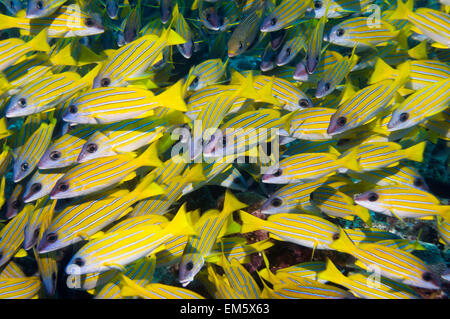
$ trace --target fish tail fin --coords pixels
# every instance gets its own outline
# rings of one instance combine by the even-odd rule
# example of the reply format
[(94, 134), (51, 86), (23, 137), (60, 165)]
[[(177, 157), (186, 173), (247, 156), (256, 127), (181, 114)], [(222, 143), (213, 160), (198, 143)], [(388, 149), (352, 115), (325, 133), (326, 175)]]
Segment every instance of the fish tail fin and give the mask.
[(427, 40), (425, 40), (423, 41), (414, 47), (408, 50), (408, 54), (411, 58), (419, 60), (424, 60), (428, 59), (427, 44)]
[(185, 176), (183, 179), (186, 181), (191, 182), (201, 182), (206, 180), (206, 178), (203, 172), (203, 166), (201, 163), (197, 163), (199, 164), (194, 165)]
[(405, 3), (402, 2), (402, 0), (398, 0), (397, 2), (397, 6), (395, 10), (391, 16), (390, 15), (389, 20), (398, 20), (402, 19), (406, 20), (408, 18), (408, 14), (413, 11), (413, 4), (414, 6), (413, 0), (409, 0)]
[(183, 98), (183, 80), (180, 80), (177, 82), (162, 93), (158, 95), (153, 97), (152, 100), (160, 103), (164, 107), (181, 111), (188, 111), (186, 104)]
[(252, 215), (246, 212), (241, 210), (239, 213), (240, 217), (242, 221), (241, 233), (246, 233), (251, 232), (262, 229), (268, 222)]
[(368, 84), (373, 84), (387, 79), (391, 79), (396, 77), (396, 73), (395, 69), (394, 69), (386, 63), (380, 58), (377, 58), (373, 73), (372, 74), (369, 80)]
[(326, 261), (326, 269), (318, 273), (318, 279), (324, 280), (335, 283), (339, 284), (345, 282), (347, 279), (347, 277), (341, 273), (331, 260), (328, 257)]
[(21, 19), (16, 17), (9, 16), (0, 14), (0, 28), (1, 30), (6, 29), (15, 28), (19, 27), (20, 24), (19, 23)]
[(227, 215), (237, 210), (243, 209), (244, 208), (248, 206), (244, 203), (240, 202), (233, 194), (230, 190), (227, 189), (225, 196), (224, 204), (222, 212), (226, 215)]
[(358, 161), (358, 148), (356, 147), (352, 150), (346, 155), (341, 158), (340, 159), (341, 163), (344, 167), (356, 172), (362, 172), (362, 169)]
[(407, 159), (418, 162), (423, 162), (423, 155), (426, 145), (426, 141), (424, 141), (422, 142), (417, 144), (404, 150), (406, 154)]
[(130, 297), (139, 296), (143, 294), (145, 295), (145, 289), (138, 285), (132, 280), (125, 275), (125, 274), (120, 272), (118, 275), (119, 275), (121, 285), (120, 294), (123, 297)]
[[(448, 223), (450, 223), (450, 205), (439, 205), (438, 209), (442, 218)], [(441, 224), (442, 223), (442, 219), (440, 219)]]
[(364, 207), (357, 205), (355, 207), (355, 214), (362, 220), (370, 227), (372, 226), (371, 216), (368, 209)]
[(263, 102), (269, 103), (275, 105), (280, 105), (280, 102), (274, 97), (273, 92), (274, 76), (272, 76), (269, 82), (265, 84), (258, 90), (258, 94)]
[(258, 99), (258, 94), (254, 87), (253, 82), (253, 75), (250, 71), (246, 78), (237, 71), (233, 71), (235, 72), (232, 72), (232, 81), (234, 81), (236, 85), (237, 84), (239, 83), (240, 87), (237, 91), (235, 95), (255, 100)]
[(175, 31), (170, 28), (170, 26), (165, 30), (161, 37), (164, 41), (165, 42), (165, 46), (169, 46), (183, 44), (187, 42), (182, 36)]
[(410, 79), (411, 65), (409, 61), (403, 63), (397, 67), (397, 72), (398, 76), (396, 80), (394, 81), (393, 85), (394, 87), (399, 89), (401, 87)]
[(48, 53), (51, 49), (47, 41), (47, 28), (41, 31), (31, 40), (29, 42), (30, 47), (34, 50), (38, 51), (42, 51)]
[(196, 234), (195, 229), (194, 229), (192, 224), (189, 222), (190, 220), (187, 215), (186, 208), (186, 203), (184, 203), (180, 208), (175, 216), (163, 230), (167, 233), (170, 233), (174, 235), (194, 235)]
[(161, 186), (154, 182), (155, 177), (154, 174), (149, 174), (143, 178), (136, 187), (136, 188), (129, 194), (135, 198), (135, 201), (139, 201), (145, 199), (149, 197), (156, 196), (164, 193), (164, 189)]
[(139, 156), (135, 159), (139, 162), (140, 166), (147, 166), (158, 167), (164, 164), (162, 162), (159, 158), (158, 155), (158, 142), (154, 142)]

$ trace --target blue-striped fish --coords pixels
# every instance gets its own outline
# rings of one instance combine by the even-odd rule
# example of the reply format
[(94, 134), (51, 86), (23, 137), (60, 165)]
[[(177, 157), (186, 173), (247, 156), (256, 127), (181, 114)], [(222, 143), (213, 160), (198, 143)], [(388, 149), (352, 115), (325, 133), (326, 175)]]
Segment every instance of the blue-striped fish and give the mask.
[(270, 233), (270, 237), (275, 239), (294, 243), (303, 246), (315, 249), (331, 249), (330, 245), (339, 233), (339, 227), (320, 217), (307, 214), (284, 214), (286, 213), (272, 215), (266, 220), (261, 219), (240, 210), (240, 215), (242, 222), (241, 232), (245, 233), (257, 230), (265, 230)]
[(31, 276), (33, 277), (11, 278), (2, 278), (0, 281), (0, 299), (36, 299), (39, 291), (41, 288), (41, 279), (37, 276)]
[(233, 259), (229, 262), (223, 254), (222, 259), (221, 265), (227, 279), (232, 289), (236, 291), (239, 296), (239, 299), (257, 299), (261, 298), (261, 290), (257, 284), (255, 280), (247, 270), (237, 259)]
[(17, 215), (22, 209), (24, 205), (24, 203), (21, 197), (22, 197), (22, 193), (24, 189), (24, 185), (20, 184), (16, 184), (7, 202), (6, 214), (5, 215), (7, 219), (10, 219)]
[[(154, 255), (142, 258), (133, 264), (127, 266), (125, 271), (121, 273), (116, 270), (106, 271), (109, 273), (113, 272), (114, 277), (108, 281), (105, 285), (98, 287), (95, 291), (95, 299), (123, 299), (127, 297), (121, 297), (121, 275), (124, 275), (135, 282), (138, 286), (143, 286), (152, 282), (156, 264)], [(98, 273), (91, 274), (86, 274), (86, 277), (92, 275), (98, 276)], [(103, 271), (100, 275), (105, 273), (107, 273)]]
[(157, 283), (151, 283), (147, 285), (142, 287), (138, 285), (131, 280), (125, 275), (121, 274), (121, 290), (120, 294), (124, 297), (138, 297), (144, 299), (204, 299), (202, 296), (195, 292), (184, 288)]
[(265, 18), (260, 27), (261, 32), (270, 32), (277, 31), (283, 28), (289, 27), (297, 20), (301, 18), (305, 15), (307, 8), (311, 6), (312, 1), (283, 0), (269, 15)]
[(152, 143), (161, 138), (166, 130), (165, 126), (169, 126), (169, 120), (164, 118), (150, 117), (140, 119), (120, 121), (120, 122), (110, 124), (98, 130), (88, 138), (81, 151), (78, 156), (77, 160), (79, 163), (101, 157), (117, 155), (124, 152), (130, 152)]
[(400, 0), (397, 1), (397, 6), (393, 14), (388, 17), (392, 20), (397, 19), (405, 19), (413, 24), (417, 31), (436, 42), (438, 43), (437, 47), (440, 47), (448, 49), (450, 46), (450, 34), (448, 26), (450, 19), (450, 15), (446, 12), (435, 10), (431, 8), (418, 8), (413, 13), (414, 0), (408, 0), (405, 4)]
[(328, 176), (334, 175), (338, 171), (344, 169), (349, 169), (355, 171), (362, 171), (358, 163), (358, 153), (354, 150), (346, 153), (341, 156), (336, 150), (332, 150), (332, 152), (324, 153), (302, 153), (281, 159), (277, 167), (272, 168), (267, 173), (262, 176), (262, 183), (269, 183), (281, 184), (290, 183), (295, 183), (303, 181), (309, 181)]
[(156, 108), (163, 107), (184, 111), (186, 110), (186, 105), (181, 95), (181, 80), (160, 94), (155, 96), (151, 91), (145, 89), (134, 87), (100, 87), (89, 91), (72, 100), (63, 115), (63, 120), (71, 123), (90, 124), (105, 124), (119, 121), (129, 119), (141, 118), (153, 115)]
[[(418, 90), (440, 81), (450, 78), (450, 67), (448, 64), (433, 60), (411, 60), (403, 63), (409, 63), (409, 80), (405, 84), (405, 88), (414, 90)], [(376, 60), (373, 72), (368, 83), (371, 84), (388, 79), (393, 79), (399, 76), (398, 70), (391, 67), (381, 58)]]
[(310, 198), (313, 204), (317, 206), (322, 212), (330, 216), (353, 220), (355, 215), (365, 222), (368, 226), (372, 225), (370, 213), (366, 208), (355, 204), (353, 198), (340, 191), (333, 188), (327, 185), (322, 185), (311, 193)]
[(149, 226), (137, 227), (130, 230), (119, 231), (107, 234), (91, 241), (82, 247), (71, 259), (66, 269), (66, 274), (82, 274), (105, 271), (114, 268), (120, 268), (154, 252), (162, 248), (161, 245), (172, 236), (196, 234), (194, 230), (187, 219), (184, 205), (166, 227), (162, 229), (158, 226)]
[(325, 14), (317, 23), (314, 28), (310, 31), (310, 35), (308, 43), (306, 47), (306, 51), (305, 64), (307, 72), (310, 74), (314, 73), (314, 72), (320, 61), (321, 57), (322, 50), (324, 30), (327, 18)]
[(176, 32), (169, 28), (159, 37), (151, 34), (140, 37), (110, 54), (107, 60), (104, 62), (93, 83), (93, 88), (106, 87), (126, 86), (128, 82), (143, 75), (146, 69), (154, 64), (161, 56), (163, 49), (167, 46), (185, 43), (185, 40), (179, 36)]
[(36, 34), (46, 28), (48, 29), (47, 33), (48, 37), (56, 38), (63, 37), (86, 36), (104, 33), (104, 27), (99, 19), (80, 9), (78, 5), (72, 4), (72, 5), (59, 7), (51, 16), (34, 19), (29, 19), (22, 17), (13, 17), (2, 15), (0, 15), (0, 29), (19, 28), (26, 34)]
[(48, 16), (55, 12), (58, 8), (64, 4), (67, 0), (29, 0), (26, 12), (26, 17), (30, 19), (42, 18), (43, 17)]
[[(289, 113), (285, 118), (286, 120), (286, 125), (285, 125), (287, 136), (289, 136), (297, 139), (317, 141), (324, 140), (329, 140), (333, 138), (326, 132), (332, 115), (337, 111), (335, 109), (316, 107), (303, 109)], [(279, 135), (283, 135), (281, 131)]]
[[(43, 30), (30, 41), (26, 42), (19, 38), (11, 38), (4, 40), (0, 41), (0, 71), (3, 71), (9, 67), (15, 64), (23, 57), (28, 53), (34, 51), (38, 51), (49, 52), (50, 48), (47, 42), (47, 30)], [(11, 78), (9, 76), (8, 81), (11, 82)], [(8, 75), (5, 73), (6, 77)]]
[(435, 83), (419, 90), (409, 96), (393, 111), (392, 116), (387, 126), (389, 131), (395, 131), (405, 129), (421, 123), (425, 121), (429, 118), (443, 111), (448, 107), (450, 100), (450, 77), (446, 79)]
[(33, 133), (22, 147), (16, 157), (13, 168), (14, 174), (13, 178), (16, 183), (20, 181), (32, 173), (46, 149), (49, 146), (56, 122), (56, 119), (52, 118), (50, 123), (42, 122), (38, 129)]
[(429, 289), (439, 289), (440, 285), (439, 279), (434, 275), (430, 269), (422, 260), (407, 252), (397, 249), (375, 244), (360, 244), (356, 247), (342, 228), (338, 237), (330, 246), (338, 251), (347, 253), (358, 259), (356, 265), (365, 269), (374, 269), (375, 267), (380, 275), (400, 282), (407, 285)]
[(100, 194), (88, 200), (80, 201), (71, 204), (67, 207), (54, 218), (39, 243), (38, 249), (40, 253), (60, 249), (67, 246), (88, 238), (112, 223), (122, 216), (126, 215), (132, 211), (131, 206), (136, 202), (145, 198), (161, 194), (162, 190), (157, 184), (153, 183), (154, 176), (148, 174), (136, 187), (136, 189), (131, 192), (124, 190), (118, 190), (104, 194)]
[(367, 275), (359, 273), (354, 273), (346, 276), (340, 272), (332, 262), (327, 258), (326, 265), (326, 269), (318, 274), (319, 278), (338, 284), (347, 288), (351, 291), (358, 297), (370, 299), (420, 299), (419, 295), (412, 289), (405, 285), (386, 278), (380, 278), (380, 280), (376, 282)]
[(77, 73), (73, 72), (64, 72), (58, 74), (52, 75), (38, 79), (37, 80), (26, 85), (10, 99), (6, 112), (6, 116), (10, 118), (13, 117), (24, 116), (36, 113), (49, 111), (53, 107), (69, 98), (88, 85), (85, 79), (81, 79)]
[(306, 47), (307, 37), (307, 23), (302, 23), (288, 29), (286, 36), (286, 40), (283, 45), (276, 58), (275, 62), (277, 66), (281, 66), (285, 65), (289, 63), (297, 56), (300, 51)]
[(406, 69), (410, 66), (405, 64), (400, 76), (394, 80), (388, 80), (367, 86), (353, 94), (340, 105), (331, 119), (327, 132), (332, 135), (345, 132), (352, 129), (367, 123), (375, 118), (375, 116), (386, 109), (389, 105), (398, 89), (407, 81), (409, 73)]
[[(43, 254), (39, 254), (39, 253), (36, 247), (33, 247), (34, 256), (37, 262), (40, 276), (45, 290), (47, 295), (52, 296), (56, 293), (57, 286), (58, 266), (58, 255), (53, 252)], [(37, 230), (39, 234), (36, 239), (36, 243), (40, 242), (45, 231), (48, 227), (54, 214), (54, 208), (57, 201), (52, 201), (51, 206), (49, 209), (50, 211), (41, 219), (41, 223), (39, 229)]]
[(402, 41), (401, 38), (404, 34), (399, 30), (398, 30), (391, 24), (383, 20), (379, 19), (372, 23), (367, 17), (354, 17), (346, 20), (332, 27), (328, 35), (328, 42), (341, 46), (350, 47), (367, 48), (385, 44), (389, 41), (392, 40)]
[(209, 59), (211, 60), (206, 60), (199, 64), (191, 68), (187, 77), (185, 84), (184, 84), (187, 89), (191, 91), (195, 91), (203, 88), (206, 86), (216, 84), (225, 75), (226, 67), (227, 69), (228, 59), (224, 64), (221, 59)]
[[(307, 12), (305, 16), (317, 19), (319, 19), (324, 16), (331, 18), (338, 18), (354, 13), (359, 13), (364, 11), (364, 9), (374, 0), (362, 0), (358, 1), (350, 0), (315, 0), (314, 3), (313, 8), (308, 8)], [(328, 12), (326, 10), (328, 6)]]
[(158, 167), (162, 163), (158, 157), (157, 152), (157, 141), (151, 145), (139, 156), (133, 153), (124, 153), (119, 155), (104, 157), (81, 163), (70, 169), (61, 177), (55, 185), (50, 194), (52, 199), (69, 198), (84, 195), (105, 189), (114, 185), (122, 181), (130, 180), (136, 176), (136, 170), (141, 167), (150, 166)]
[(16, 253), (20, 248), (22, 244), (24, 237), (24, 229), (28, 221), (29, 215), (33, 209), (33, 205), (27, 204), (22, 211), (13, 218), (1, 229), (0, 234), (0, 266), (6, 264)]
[(203, 266), (205, 261), (205, 257), (209, 254), (223, 228), (227, 226), (227, 218), (232, 212), (243, 208), (247, 206), (237, 200), (231, 192), (227, 191), (225, 197), (224, 208), (220, 213), (217, 211), (209, 211), (210, 218), (203, 217), (195, 224), (196, 233), (188, 242), (186, 246), (180, 263), (179, 282), (184, 286), (188, 285)]
[(91, 135), (95, 133), (100, 127), (97, 125), (77, 125), (74, 129), (65, 134), (53, 141), (51, 145), (47, 147), (46, 151), (39, 160), (38, 167), (41, 170), (60, 168), (67, 167), (77, 163), (77, 159), (81, 151), (83, 146)]
[(260, 209), (262, 214), (292, 213), (306, 211), (317, 211), (316, 207), (310, 202), (310, 194), (316, 189), (326, 182), (327, 178), (325, 177), (319, 179), (305, 182), (288, 184), (289, 185), (284, 186), (271, 195), (268, 200), (264, 202)]
[(407, 185), (388, 185), (386, 186), (379, 186), (359, 195), (355, 196), (355, 202), (360, 205), (376, 212), (391, 216), (395, 216), (401, 218), (418, 218), (437, 215), (441, 216), (450, 221), (450, 205), (441, 205), (439, 200), (432, 194)]
[(393, 142), (375, 142), (371, 143), (367, 143), (363, 144), (343, 153), (343, 157), (353, 151), (357, 151), (358, 162), (360, 169), (361, 167), (362, 172), (376, 170), (386, 167), (393, 167), (399, 164), (399, 161), (406, 159), (419, 162), (423, 162), (423, 155), (426, 144), (426, 142), (422, 142), (414, 145), (406, 149), (402, 149), (400, 144)]
[(25, 250), (31, 249), (37, 242), (39, 238), (40, 231), (46, 230), (44, 228), (48, 227), (49, 219), (51, 219), (53, 215), (56, 202), (55, 200), (52, 200), (47, 196), (43, 198), (36, 203), (33, 210), (29, 215), (27, 223), (24, 230), (24, 235), (23, 246)]
[[(317, 73), (323, 69), (323, 76), (320, 80), (317, 85), (317, 89), (315, 95), (316, 98), (322, 98), (328, 95), (333, 92), (336, 88), (348, 75), (356, 64), (358, 57), (354, 53), (354, 51), (350, 57), (344, 57), (337, 52), (333, 51), (326, 51), (323, 58), (325, 63), (324, 66), (326, 66), (329, 62), (329, 67), (324, 68), (320, 63), (316, 72)], [(327, 58), (327, 54), (331, 55), (331, 59)], [(301, 72), (296, 70), (296, 74)], [(297, 79), (301, 79), (298, 76), (297, 74)]]
[(439, 235), (440, 239), (440, 243), (441, 242), (448, 246), (449, 244), (450, 246), (450, 222), (445, 220), (444, 218), (438, 216), (437, 219), (437, 228)]
[(254, 43), (257, 39), (259, 32), (259, 26), (263, 18), (264, 14), (264, 10), (266, 5), (266, 1), (259, 1), (257, 4), (249, 13), (239, 24), (234, 30), (227, 44), (228, 50), (228, 57), (235, 57), (247, 51)]
[(19, 265), (15, 262), (11, 260), (11, 261), (7, 263), (0, 273), (0, 279), (11, 278), (19, 278), (26, 277), (25, 273), (24, 273)]
[(173, 11), (173, 17), (175, 26), (175, 30), (180, 36), (186, 40), (186, 42), (182, 44), (177, 45), (177, 47), (182, 56), (187, 59), (191, 58), (193, 51), (194, 47), (193, 38), (193, 33), (189, 25), (186, 21), (183, 15), (179, 11), (178, 3), (176, 3)]
[(398, 184), (410, 186), (418, 188), (424, 191), (429, 191), (428, 187), (424, 179), (418, 171), (412, 166), (401, 162), (400, 164), (394, 167), (386, 167), (379, 170), (368, 171), (361, 174), (356, 174), (351, 176), (368, 182), (374, 184), (381, 186), (393, 185)]
[(272, 284), (276, 282), (286, 283), (288, 282), (283, 280), (284, 279), (292, 277), (298, 277), (305, 278), (313, 280), (318, 280), (317, 274), (325, 269), (325, 263), (321, 261), (315, 261), (313, 262), (304, 262), (287, 267), (278, 269), (276, 271), (274, 274), (267, 268), (261, 269), (258, 273), (260, 277), (267, 281), (271, 282)]

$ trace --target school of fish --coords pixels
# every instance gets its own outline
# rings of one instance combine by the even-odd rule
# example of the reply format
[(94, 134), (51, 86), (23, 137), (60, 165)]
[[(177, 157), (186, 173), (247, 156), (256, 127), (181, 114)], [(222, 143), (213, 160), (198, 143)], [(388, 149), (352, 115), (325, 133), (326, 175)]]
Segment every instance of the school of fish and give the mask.
[[(450, 142), (450, 3), (446, 0), (426, 4), (416, 0), (195, 0), (0, 0), (0, 101), (2, 112), (0, 123), (1, 154), (0, 299), (62, 298), (61, 288), (82, 291), (94, 299), (258, 299), (263, 298), (296, 299), (419, 299), (421, 290), (439, 292), (449, 280), (447, 271), (439, 272), (413, 253), (425, 249), (419, 233), (414, 239), (374, 227), (374, 217), (386, 216), (401, 223), (423, 220), (435, 225), (442, 248), (450, 246), (450, 205), (431, 190), (416, 165), (424, 161), (427, 145)], [(283, 243), (311, 251), (311, 260), (280, 266), (270, 257)], [(174, 274), (175, 283), (162, 283), (154, 272), (159, 268)], [(206, 208), (205, 192), (216, 202)], [(250, 268), (256, 255), (263, 262)], [(261, 198), (256, 204), (247, 198)], [(266, 234), (262, 240), (252, 234)], [(345, 263), (335, 256), (346, 256)]]

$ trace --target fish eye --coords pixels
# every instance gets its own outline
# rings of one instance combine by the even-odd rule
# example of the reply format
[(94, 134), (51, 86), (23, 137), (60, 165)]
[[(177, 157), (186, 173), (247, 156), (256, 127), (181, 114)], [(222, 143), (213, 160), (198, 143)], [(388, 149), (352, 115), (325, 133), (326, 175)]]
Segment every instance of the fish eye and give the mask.
[[(39, 11), (40, 10), (43, 8), (43, 2), (41, 1), (37, 1), (36, 3), (36, 7)], [(12, 0), (11, 3), (12, 5)]]
[(271, 24), (272, 26), (276, 25), (277, 21), (277, 19), (276, 18), (272, 18), (271, 20)]
[(332, 237), (333, 240), (338, 240), (340, 238), (340, 234), (338, 233), (334, 233)]
[(374, 202), (378, 200), (379, 198), (378, 194), (374, 192), (373, 192), (368, 195), (368, 199), (370, 202)]
[(432, 274), (429, 272), (425, 272), (424, 274), (423, 272), (422, 279), (427, 282), (428, 282), (432, 280), (433, 278)]
[(408, 120), (409, 116), (409, 113), (404, 112), (400, 114), (399, 119), (400, 122), (404, 122)]
[(57, 189), (62, 192), (64, 192), (68, 190), (69, 188), (69, 183), (67, 182), (62, 182), (58, 184)]
[(345, 32), (344, 29), (340, 28), (336, 30), (336, 35), (339, 37), (343, 36)]
[(337, 120), (337, 125), (341, 127), (342, 127), (346, 124), (347, 120), (345, 117), (339, 117)]
[(29, 164), (25, 162), (26, 163), (24, 163), (20, 166), (21, 170), (25, 172), (26, 171), (28, 170), (29, 166)]
[(420, 178), (415, 178), (413, 183), (415, 187), (416, 186), (419, 187), (424, 185), (424, 181)]
[(79, 258), (77, 258), (74, 260), (74, 264), (80, 267), (84, 266), (85, 263), (83, 259), (78, 257)]
[(52, 151), (49, 156), (51, 160), (55, 161), (59, 159), (60, 157), (61, 159), (61, 152), (57, 151)]
[(74, 114), (78, 112), (76, 111), (78, 111), (76, 106), (72, 104), (73, 105), (70, 105), (68, 109), (69, 113)]
[(327, 81), (324, 85), (326, 91), (328, 91), (330, 88), (330, 83), (328, 82)]
[(289, 57), (291, 53), (291, 48), (290, 47), (286, 49), (286, 53)]
[(108, 87), (111, 83), (110, 79), (108, 78), (103, 78), (100, 83), (101, 86), (104, 87)]
[(315, 1), (314, 4), (315, 9), (319, 9), (322, 8), (322, 2), (320, 1)]
[(272, 198), (271, 204), (272, 206), (277, 207), (281, 206), (282, 204), (282, 200), (278, 198), (274, 198), (273, 200)]
[(94, 153), (96, 152), (98, 148), (96, 144), (94, 143), (89, 143), (86, 148), (86, 151), (89, 153)]
[(282, 171), (283, 170), (280, 169), (276, 170), (273, 174), (273, 176), (278, 177), (282, 175)]
[(12, 208), (17, 210), (18, 209), (22, 206), (22, 201), (18, 199), (16, 200), (14, 200), (11, 204), (11, 206)]
[(32, 193), (34, 193), (39, 192), (42, 188), (42, 184), (40, 183), (34, 183), (33, 185), (32, 183), (31, 189), (30, 189)]
[(46, 241), (50, 243), (53, 243), (57, 241), (58, 239), (58, 235), (55, 233), (50, 233), (46, 235)]
[(306, 99), (300, 99), (299, 102), (299, 106), (305, 108), (309, 106), (309, 101)]
[(240, 51), (243, 47), (243, 44), (240, 40), (239, 45), (239, 46)]
[(92, 27), (94, 25), (94, 21), (90, 18), (86, 18), (84, 22), (87, 27)]
[(26, 99), (24, 98), (20, 98), (17, 103), (18, 103), (19, 106), (23, 108), (26, 107), (27, 103)]
[(186, 265), (186, 269), (187, 271), (191, 271), (193, 269), (193, 265), (194, 266), (192, 261), (188, 262)]

